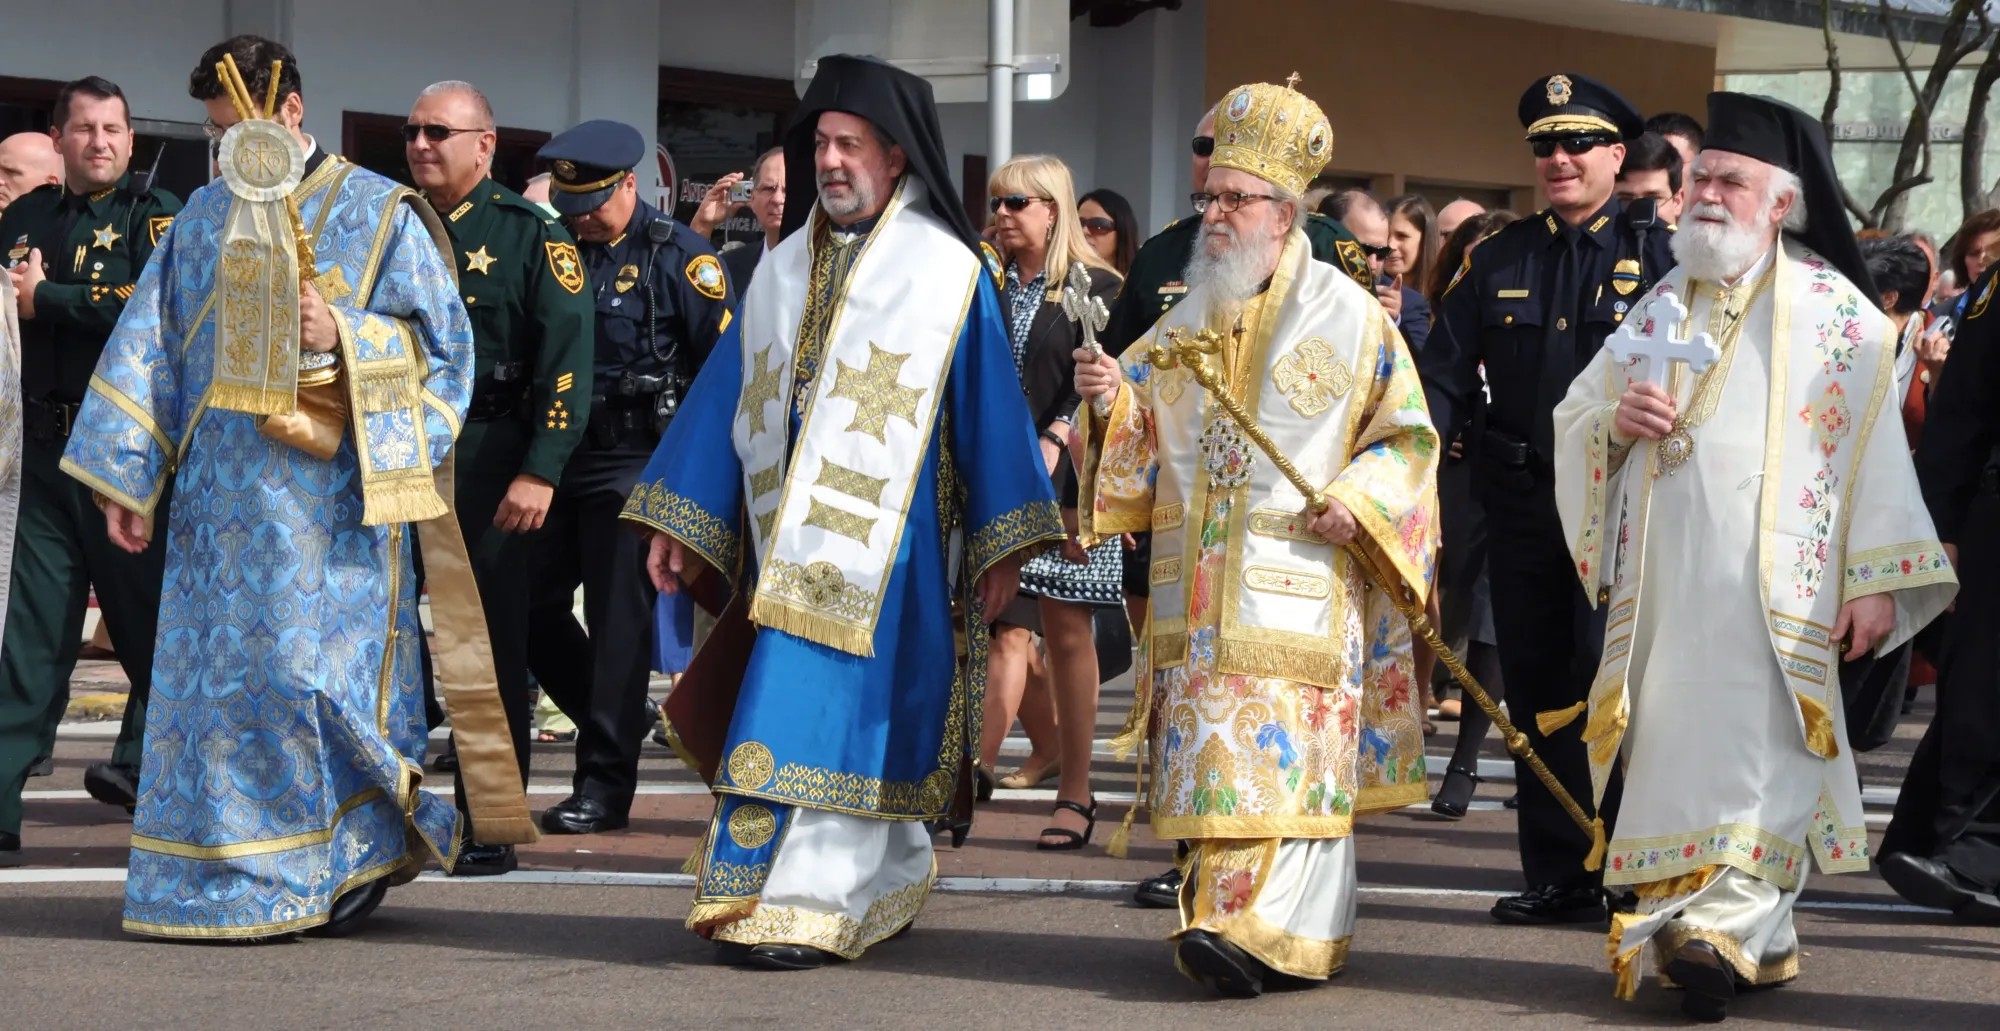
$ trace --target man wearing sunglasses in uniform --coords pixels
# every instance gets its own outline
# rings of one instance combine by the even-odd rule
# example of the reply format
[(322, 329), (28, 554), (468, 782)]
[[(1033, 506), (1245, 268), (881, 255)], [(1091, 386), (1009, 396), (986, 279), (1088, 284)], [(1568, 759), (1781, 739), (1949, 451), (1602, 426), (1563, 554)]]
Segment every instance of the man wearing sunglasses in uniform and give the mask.
[[(1197, 212), (1172, 223), (1141, 245), (1109, 317), (1108, 325), (1100, 340), (1106, 352), (1116, 358), (1184, 297), (1189, 289), (1183, 278), (1202, 228), (1203, 216)], [(1372, 294), (1375, 276), (1362, 246), (1344, 226), (1322, 215), (1309, 212), (1302, 224), (1313, 259), (1337, 266)], [(1192, 142), (1191, 180), (1194, 191), (1204, 190), (1216, 141), (1214, 134), (1218, 105), (1209, 109), (1198, 123)], [(1175, 908), (1182, 879), (1182, 872), (1176, 868), (1137, 884), (1134, 903), (1147, 908)], [(1127, 577), (1126, 590), (1130, 596), (1143, 596), (1151, 590), (1146, 574), (1151, 565), (1150, 534), (1135, 534), (1136, 549), (1126, 555), (1126, 569), (1141, 574)]]
[[(542, 209), (488, 177), (496, 136), (489, 100), (470, 83), (445, 80), (423, 90), (402, 129), (411, 176), (441, 217), (452, 244), (446, 257), (458, 267), (457, 285), (472, 324), (476, 357), (471, 399), (456, 447), (456, 512), (470, 555), (492, 642), (498, 686), (524, 783), (528, 774), (531, 705), (526, 652), (532, 547), (572, 453), (583, 439), (589, 414), (594, 315), (571, 235)], [(460, 876), (499, 875), (515, 867), (513, 846), (467, 844), (451, 872)]]
[[(1417, 359), (1434, 422), (1444, 440), (1453, 439), (1483, 403), (1486, 430), (1470, 443), (1476, 486), (1489, 518), (1492, 607), (1509, 706), (1515, 722), (1568, 791), (1588, 808), (1591, 787), (1581, 721), (1562, 712), (1586, 698), (1604, 639), (1602, 612), (1583, 591), (1555, 504), (1552, 412), (1572, 382), (1651, 284), (1672, 267), (1668, 226), (1656, 225), (1651, 201), (1620, 202), (1612, 193), (1628, 140), (1644, 132), (1640, 113), (1608, 86), (1577, 74), (1556, 74), (1534, 81), (1517, 106), (1550, 208), (1502, 229), (1467, 258), (1444, 293), (1428, 343)], [(1516, 924), (1602, 923), (1607, 915), (1600, 873), (1584, 869), (1591, 843), (1547, 789), (1517, 761), (1520, 850), (1529, 891), (1497, 902), (1494, 918)], [(1604, 796), (1604, 823), (1612, 824), (1619, 786), (1614, 779)], [(1452, 768), (1446, 776), (1477, 779), (1475, 771)]]

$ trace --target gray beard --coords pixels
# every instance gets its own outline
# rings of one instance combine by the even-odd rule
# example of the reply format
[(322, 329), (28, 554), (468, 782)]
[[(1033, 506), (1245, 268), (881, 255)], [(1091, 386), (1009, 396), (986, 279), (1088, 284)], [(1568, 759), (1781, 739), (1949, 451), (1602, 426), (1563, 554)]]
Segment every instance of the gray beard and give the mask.
[(843, 184), (849, 187), (849, 193), (845, 199), (836, 200), (828, 195), (823, 181), (820, 185), (819, 200), (822, 207), (833, 218), (849, 218), (872, 208), (876, 199), (874, 194), (861, 184), (850, 179)]
[[(1269, 246), (1261, 248), (1243, 242), (1229, 225), (1203, 226), (1183, 275), (1183, 282), (1191, 288), (1206, 289), (1210, 312), (1225, 312), (1238, 308), (1259, 293), (1274, 264)], [(1220, 254), (1210, 255), (1207, 242), (1212, 233), (1230, 241)]]
[(1697, 212), (1691, 209), (1672, 238), (1671, 249), (1678, 265), (1686, 270), (1690, 278), (1717, 284), (1725, 283), (1748, 269), (1764, 252), (1768, 246), (1763, 236), (1754, 229), (1735, 222), (1719, 223), (1700, 221), (1693, 217)]

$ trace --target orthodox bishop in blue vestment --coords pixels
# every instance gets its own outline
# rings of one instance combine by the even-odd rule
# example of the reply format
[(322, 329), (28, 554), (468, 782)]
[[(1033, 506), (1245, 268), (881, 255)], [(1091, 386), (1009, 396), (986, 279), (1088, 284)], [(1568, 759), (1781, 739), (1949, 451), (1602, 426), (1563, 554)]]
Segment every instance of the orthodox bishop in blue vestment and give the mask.
[(945, 172), (929, 84), (872, 58), (823, 57), (785, 146), (789, 181), (819, 183), (817, 203), (787, 209), (784, 240), (770, 253), (634, 492), (624, 517), (652, 530), (655, 582), (720, 576), (745, 598), (754, 638), (712, 781), (720, 800), (699, 863), (699, 887), (688, 925), (721, 943), (721, 959), (784, 970), (849, 958), (912, 924), (935, 876), (929, 828), (968, 781), (978, 742), (989, 619), (1015, 591), (1021, 559), (1064, 533), (1007, 343), (995, 282)]
[[(222, 179), (197, 190), (151, 257), (101, 358), (61, 466), (101, 496), (115, 542), (127, 547), (164, 520), (168, 551), (123, 924), (130, 932), (176, 938), (262, 938), (329, 925), (336, 934), (376, 905), (387, 885), (414, 877), (430, 854), (450, 865), (460, 844), (454, 805), (418, 789), (427, 730), (418, 673), (419, 634), (410, 533), (425, 536), (441, 683), (467, 765), (466, 735), (493, 739), (465, 778), (482, 839), (533, 840), (518, 775), (492, 688), (490, 651), (449, 506), (449, 452), (469, 397), (473, 341), (438, 218), (414, 192), (321, 151), (300, 133), (297, 62), (278, 44), (242, 36), (209, 51), (190, 86), (197, 99), (224, 98), (216, 78), (233, 79), (227, 103), (208, 105), (215, 123), (231, 126), (218, 151)], [(230, 62), (211, 74), (219, 57), (236, 55), (252, 66), (248, 85)], [(177, 475), (169, 512), (158, 507), (169, 473)]]

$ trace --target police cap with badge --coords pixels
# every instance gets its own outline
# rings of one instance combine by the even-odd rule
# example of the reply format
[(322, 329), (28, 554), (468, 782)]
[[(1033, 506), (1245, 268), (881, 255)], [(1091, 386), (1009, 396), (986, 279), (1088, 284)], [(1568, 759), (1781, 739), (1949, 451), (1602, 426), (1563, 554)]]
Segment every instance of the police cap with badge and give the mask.
[(637, 129), (617, 121), (598, 119), (584, 122), (554, 137), (540, 149), (537, 156), (549, 162), (551, 177), (550, 202), (564, 218), (587, 214), (604, 204), (623, 180), (644, 159), (645, 141)]
[(1528, 87), (1518, 103), (1517, 115), (1538, 157), (1548, 157), (1558, 145), (1571, 154), (1586, 152), (1594, 146), (1631, 140), (1644, 133), (1644, 120), (1639, 111), (1614, 90), (1598, 81), (1578, 73), (1557, 73)]

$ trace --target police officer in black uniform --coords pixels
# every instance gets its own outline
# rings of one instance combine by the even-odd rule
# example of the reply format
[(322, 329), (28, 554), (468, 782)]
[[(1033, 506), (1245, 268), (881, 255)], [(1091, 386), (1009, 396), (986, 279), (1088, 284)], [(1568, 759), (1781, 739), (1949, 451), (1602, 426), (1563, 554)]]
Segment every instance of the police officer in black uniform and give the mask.
[[(655, 594), (644, 568), (642, 539), (619, 526), (618, 514), (687, 389), (730, 319), (733, 299), (721, 264), (709, 243), (639, 198), (633, 169), (647, 154), (639, 131), (619, 122), (593, 119), (558, 135), (539, 151), (552, 170), (550, 199), (580, 242), (581, 269), (558, 271), (585, 275), (595, 311), (595, 355), (586, 434), (569, 461), (535, 546), (537, 569), (529, 645), (529, 663), (541, 685), (579, 725), (573, 795), (544, 813), (541, 826), (550, 833), (581, 834), (625, 827), (636, 784), (639, 749), (654, 719), (647, 699)], [(572, 595), (580, 582), (583, 589), (587, 631), (572, 617)]]
[[(1591, 788), (1580, 718), (1544, 736), (1534, 716), (1585, 700), (1598, 663), (1603, 637), (1602, 617), (1573, 567), (1555, 502), (1552, 411), (1576, 376), (1651, 284), (1672, 266), (1668, 226), (1657, 224), (1647, 200), (1623, 204), (1612, 195), (1626, 140), (1643, 133), (1642, 116), (1613, 89), (1573, 72), (1538, 79), (1522, 96), (1518, 109), (1550, 207), (1484, 240), (1455, 274), (1419, 362), (1434, 422), (1444, 440), (1458, 436), (1482, 391), (1481, 366), (1489, 396), (1484, 433), (1467, 443), (1474, 460), (1476, 489), (1488, 515), (1491, 598), (1501, 663), (1514, 722), (1586, 813), (1591, 809)], [(1520, 850), (1529, 891), (1499, 900), (1492, 914), (1504, 923), (1541, 924), (1604, 921), (1607, 915), (1600, 874), (1583, 869), (1591, 843), (1547, 789), (1517, 760)], [(1614, 783), (1604, 799), (1604, 822), (1613, 823), (1618, 785)]]
[(125, 718), (109, 761), (87, 769), (84, 786), (97, 800), (129, 808), (135, 800), (164, 562), (164, 545), (157, 541), (138, 556), (113, 547), (91, 489), (57, 468), (76, 415), (101, 353), (145, 264), (181, 206), (177, 198), (151, 186), (151, 173), (127, 174), (132, 148), (129, 111), (119, 86), (94, 76), (63, 86), (52, 112), (67, 182), (43, 186), (15, 200), (0, 218), (0, 245), (20, 295), (23, 474), (4, 650), (0, 650), (0, 853), (18, 833), (20, 793), (26, 772), (52, 735), (67, 702), (69, 677), (78, 656), (89, 589), (95, 584), (100, 609), (131, 685)]

